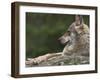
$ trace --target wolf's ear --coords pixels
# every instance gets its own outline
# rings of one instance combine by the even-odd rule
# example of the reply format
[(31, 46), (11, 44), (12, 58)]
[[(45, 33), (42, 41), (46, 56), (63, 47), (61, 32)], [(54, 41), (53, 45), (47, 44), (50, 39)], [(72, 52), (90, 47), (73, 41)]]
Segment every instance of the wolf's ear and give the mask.
[(84, 23), (83, 18), (82, 14), (81, 16), (80, 14), (80, 24), (83, 24)]
[(83, 16), (81, 15), (75, 15), (75, 19), (76, 25), (79, 25), (84, 23), (83, 18)]

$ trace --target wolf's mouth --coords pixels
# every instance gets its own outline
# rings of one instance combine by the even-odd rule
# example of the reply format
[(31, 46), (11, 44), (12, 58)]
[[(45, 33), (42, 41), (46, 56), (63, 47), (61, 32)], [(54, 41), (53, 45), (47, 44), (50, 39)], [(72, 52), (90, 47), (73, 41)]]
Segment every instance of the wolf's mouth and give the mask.
[(69, 40), (70, 39), (66, 40), (63, 38), (60, 39), (61, 44), (67, 44), (71, 41)]

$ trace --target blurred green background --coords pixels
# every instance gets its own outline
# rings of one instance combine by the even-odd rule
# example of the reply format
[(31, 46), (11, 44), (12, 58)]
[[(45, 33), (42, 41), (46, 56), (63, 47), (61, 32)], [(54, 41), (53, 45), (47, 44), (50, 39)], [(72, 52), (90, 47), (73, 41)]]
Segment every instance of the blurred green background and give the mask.
[[(67, 31), (67, 29), (74, 20), (75, 15), (61, 14), (56, 14), (40, 13), (35, 13), (27, 12), (26, 15), (26, 58), (31, 58), (35, 57), (49, 53), (61, 52), (63, 49), (65, 45), (62, 45), (58, 39), (60, 37)], [(84, 16), (83, 14), (84, 23), (85, 22), (88, 26), (89, 24), (89, 16), (87, 15)]]

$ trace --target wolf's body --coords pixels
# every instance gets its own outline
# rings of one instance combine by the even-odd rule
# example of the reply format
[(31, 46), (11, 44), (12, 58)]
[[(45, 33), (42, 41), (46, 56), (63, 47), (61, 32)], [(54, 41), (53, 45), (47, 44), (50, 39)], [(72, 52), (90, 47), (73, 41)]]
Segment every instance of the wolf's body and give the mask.
[[(69, 42), (67, 44), (64, 48), (62, 53), (63, 55), (67, 55), (67, 54), (73, 54), (73, 53), (77, 53), (78, 54), (80, 53), (81, 54), (81, 53), (84, 53), (85, 54), (86, 53), (87, 55), (89, 52), (85, 52), (85, 51), (89, 51), (89, 29), (88, 26), (86, 24), (83, 24), (83, 28), (82, 29), (79, 29), (80, 28), (79, 26), (74, 26), (75, 29), (75, 31), (70, 31), (70, 35), (69, 36), (67, 35), (67, 36), (63, 36), (60, 38), (60, 41), (61, 39), (65, 39), (65, 41), (64, 40), (62, 41), (64, 43), (69, 40)], [(79, 28), (78, 27), (79, 27)], [(76, 31), (76, 32), (75, 31)], [(67, 33), (66, 34), (67, 34)], [(63, 41), (64, 41), (64, 42)], [(85, 52), (85, 53), (84, 53)]]

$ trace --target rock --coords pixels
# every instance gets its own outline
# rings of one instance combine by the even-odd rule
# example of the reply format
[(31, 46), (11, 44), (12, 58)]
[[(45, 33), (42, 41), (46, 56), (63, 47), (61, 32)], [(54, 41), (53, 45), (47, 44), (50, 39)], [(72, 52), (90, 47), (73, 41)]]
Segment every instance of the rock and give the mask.
[[(80, 56), (76, 55), (78, 56), (74, 55), (69, 55), (71, 56), (61, 56), (53, 57), (49, 59), (46, 61), (44, 61), (38, 64), (34, 64), (30, 66), (32, 67), (37, 66), (56, 66), (69, 65), (78, 65), (85, 64), (89, 64), (89, 56), (84, 56), (78, 55)], [(27, 67), (31, 67), (29, 66), (27, 65)]]

